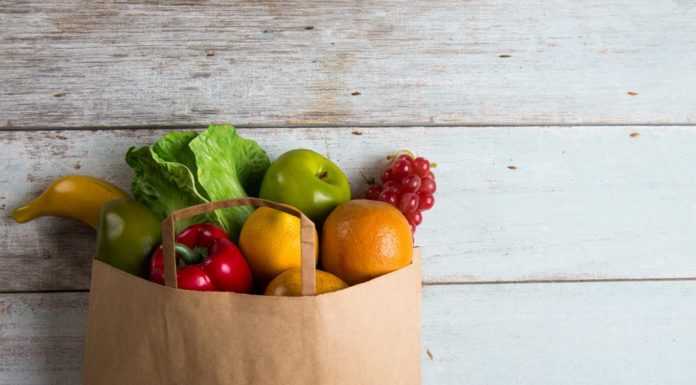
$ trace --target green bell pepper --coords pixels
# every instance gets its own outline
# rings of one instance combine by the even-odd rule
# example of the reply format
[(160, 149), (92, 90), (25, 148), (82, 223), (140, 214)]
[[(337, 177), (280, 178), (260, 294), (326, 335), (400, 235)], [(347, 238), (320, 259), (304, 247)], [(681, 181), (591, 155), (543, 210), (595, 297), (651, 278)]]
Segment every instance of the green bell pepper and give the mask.
[(131, 199), (118, 199), (110, 201), (103, 205), (97, 229), (97, 250), (96, 259), (127, 272), (140, 277), (148, 277), (148, 265), (150, 252), (161, 243), (161, 237), (160, 220), (145, 206), (139, 202)]

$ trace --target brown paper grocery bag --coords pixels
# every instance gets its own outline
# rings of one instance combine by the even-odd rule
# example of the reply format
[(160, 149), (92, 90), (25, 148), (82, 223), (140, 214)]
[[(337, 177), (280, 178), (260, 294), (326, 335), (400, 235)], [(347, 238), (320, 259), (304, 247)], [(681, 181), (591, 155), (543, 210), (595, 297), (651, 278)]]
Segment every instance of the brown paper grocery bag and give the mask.
[(224, 292), (201, 292), (176, 289), (173, 224), (176, 220), (219, 208), (246, 205), (273, 207), (301, 218), (303, 294), (314, 294), (313, 223), (294, 208), (254, 198), (247, 198), (205, 204), (178, 211), (163, 222), (163, 246), (165, 250), (166, 287), (128, 274), (96, 260), (93, 264), (85, 349), (84, 384), (89, 385), (126, 385), (171, 384), (202, 385), (331, 384), (390, 385), (420, 383), (420, 314), (421, 280), (419, 249), (415, 249), (413, 263), (407, 267), (364, 283), (331, 293), (298, 297), (275, 297)]

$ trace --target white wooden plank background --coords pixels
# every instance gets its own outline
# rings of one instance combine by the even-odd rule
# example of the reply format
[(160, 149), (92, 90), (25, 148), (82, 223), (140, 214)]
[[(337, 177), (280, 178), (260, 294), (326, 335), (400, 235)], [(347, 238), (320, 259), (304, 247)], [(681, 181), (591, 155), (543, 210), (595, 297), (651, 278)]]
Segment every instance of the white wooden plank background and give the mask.
[(230, 2), (222, 1), (157, 3), (130, 1), (86, 5), (77, 1), (3, 1), (0, 5), (0, 95), (1, 127), (129, 126), (206, 124), (213, 119), (252, 125), (365, 124), (588, 124), (695, 123), (696, 115), (696, 8), (691, 0), (612, 1), (430, 1)]
[(265, 146), (273, 157), (292, 147), (310, 147), (328, 155), (350, 174), (354, 192), (362, 190), (361, 169), (370, 174), (384, 154), (406, 146), (439, 162), (437, 203), (416, 235), (425, 252), (423, 319), (423, 384), (693, 384), (696, 377), (696, 231), (696, 22), (696, 2), (690, 0), (620, 1), (491, 1), (255, 2), (189, 1), (87, 3), (76, 1), (0, 2), (0, 291), (0, 384), (79, 384), (93, 233), (85, 226), (49, 217), (19, 227), (7, 217), (12, 207), (36, 195), (55, 177), (73, 172), (105, 177), (126, 188), (131, 175), (122, 158), (128, 146), (148, 143), (174, 127), (203, 127), (213, 120), (257, 127), (240, 131)]
[[(425, 247), (424, 282), (479, 282), (484, 281), (620, 279), (696, 277), (696, 236), (696, 181), (696, 127), (482, 127), (472, 128), (440, 127), (278, 129), (240, 129), (240, 134), (258, 141), (273, 159), (290, 148), (308, 147), (330, 156), (350, 177), (355, 197), (366, 187), (361, 171), (368, 177), (377, 174), (384, 155), (408, 147), (437, 161), (437, 206), (425, 214), (424, 222), (416, 234), (417, 243)], [(18, 226), (8, 216), (12, 208), (37, 195), (57, 176), (80, 173), (103, 177), (129, 190), (131, 173), (123, 158), (128, 146), (150, 144), (168, 130), (108, 130), (99, 131), (46, 131), (0, 132), (0, 163), (7, 167), (0, 180), (6, 187), (0, 198), (1, 246), (6, 255), (0, 261), (0, 290), (31, 290), (88, 289), (90, 260), (94, 250), (94, 233), (86, 227), (63, 219), (46, 218)]]
[(466, 384), (534, 384), (538, 385), (625, 384), (684, 385), (693, 384), (696, 378), (696, 297), (696, 282), (636, 282), (489, 285), (462, 285), (427, 287), (424, 291), (423, 347), (431, 350), (432, 361), (423, 360), (423, 384), (453, 385)]
[[(447, 285), (425, 286), (423, 294), (422, 379), (424, 385), (497, 384), (573, 385), (578, 384), (620, 384), (691, 385), (696, 377), (696, 337), (692, 327), (696, 322), (696, 282), (630, 282), (486, 285)], [(81, 380), (83, 338), (88, 293), (0, 295), (0, 384), (78, 384)]]
[(83, 350), (88, 293), (64, 293), (36, 294), (0, 294), (0, 385), (31, 384), (72, 385), (81, 384), (81, 373), (83, 362)]

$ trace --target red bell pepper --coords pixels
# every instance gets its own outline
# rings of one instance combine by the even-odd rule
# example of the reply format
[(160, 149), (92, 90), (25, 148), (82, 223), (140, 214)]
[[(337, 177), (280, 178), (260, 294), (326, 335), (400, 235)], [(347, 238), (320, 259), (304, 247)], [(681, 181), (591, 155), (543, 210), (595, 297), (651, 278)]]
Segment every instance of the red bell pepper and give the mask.
[[(241, 293), (248, 293), (252, 287), (252, 275), (248, 264), (239, 249), (229, 239), (226, 233), (219, 227), (207, 224), (199, 224), (188, 227), (176, 237), (177, 282), (179, 288), (183, 289), (205, 291), (231, 291)], [(164, 284), (164, 259), (161, 245), (154, 253), (150, 261), (150, 280), (157, 283)]]

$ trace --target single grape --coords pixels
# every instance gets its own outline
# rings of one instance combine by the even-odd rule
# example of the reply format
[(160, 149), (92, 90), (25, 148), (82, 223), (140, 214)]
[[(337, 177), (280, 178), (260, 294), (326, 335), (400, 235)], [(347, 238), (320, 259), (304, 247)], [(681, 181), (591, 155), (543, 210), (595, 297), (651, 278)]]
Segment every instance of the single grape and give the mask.
[(418, 209), (419, 203), (419, 198), (418, 194), (407, 192), (408, 193), (403, 193), (399, 199), (398, 209), (404, 214), (412, 212)]
[(388, 203), (394, 206), (397, 206), (399, 196), (397, 191), (393, 189), (384, 189), (380, 194), (378, 199), (381, 201)]
[(413, 168), (413, 172), (417, 175), (422, 177), (426, 176), (430, 169), (430, 164), (428, 160), (422, 157), (418, 157), (412, 162)]
[(371, 184), (366, 190), (364, 195), (366, 199), (371, 200), (378, 200), (380, 194), (382, 190), (382, 186), (375, 184)]
[(406, 219), (411, 223), (415, 224), (416, 226), (422, 223), (422, 214), (420, 210), (416, 210), (412, 212), (410, 212), (405, 214)]
[(425, 176), (426, 177), (430, 178), (434, 180), (436, 179), (434, 173), (433, 175), (432, 169), (430, 172), (429, 170)]
[(413, 162), (413, 158), (408, 154), (401, 154), (396, 158), (397, 160), (404, 159), (405, 159), (409, 161), (409, 162)]
[(384, 170), (380, 178), (381, 179), (383, 183), (393, 180), (393, 170), (390, 168), (388, 168)]
[(407, 192), (418, 192), (421, 187), (421, 179), (418, 175), (412, 174), (402, 179), (401, 184), (402, 191)]
[(419, 193), (419, 202), (418, 209), (422, 211), (428, 210), (434, 206), (434, 199), (433, 195), (428, 194), (424, 193), (420, 192), (422, 193)]
[(428, 194), (433, 194), (436, 190), (436, 183), (433, 178), (424, 177), (426, 178), (421, 178), (421, 185), (418, 191), (418, 192)]
[(414, 234), (416, 230), (417, 226), (415, 223), (409, 221), (409, 223), (408, 221), (411, 231), (411, 233)]
[(410, 174), (412, 170), (411, 162), (405, 159), (398, 159), (392, 166), (392, 168), (394, 179), (399, 181)]
[(401, 184), (399, 182), (392, 180), (385, 182), (383, 186), (382, 185), (383, 190), (392, 189), (398, 191), (402, 188)]

